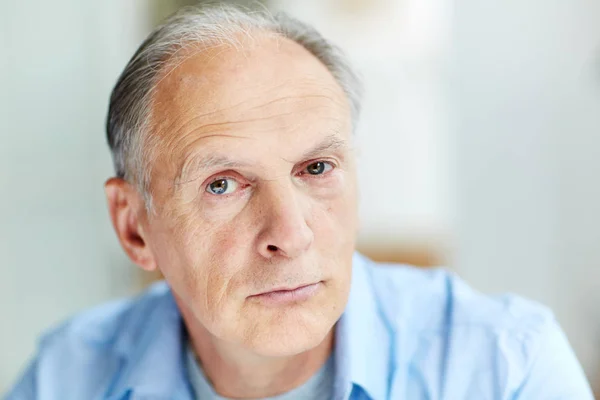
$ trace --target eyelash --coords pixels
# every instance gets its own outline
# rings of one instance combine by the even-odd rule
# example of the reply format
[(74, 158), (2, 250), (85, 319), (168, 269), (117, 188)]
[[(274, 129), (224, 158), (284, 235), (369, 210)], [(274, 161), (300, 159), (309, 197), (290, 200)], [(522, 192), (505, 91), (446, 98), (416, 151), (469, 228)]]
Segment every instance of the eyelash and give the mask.
[[(334, 162), (327, 160), (320, 159), (311, 161), (305, 163), (301, 170), (300, 170), (299, 174), (304, 175), (308, 175), (315, 179), (322, 179), (328, 176), (329, 172), (330, 173), (337, 168), (337, 166)], [(309, 173), (306, 171), (307, 167), (313, 164), (319, 163), (319, 162), (330, 165), (331, 166), (331, 170), (318, 175), (313, 175)]]

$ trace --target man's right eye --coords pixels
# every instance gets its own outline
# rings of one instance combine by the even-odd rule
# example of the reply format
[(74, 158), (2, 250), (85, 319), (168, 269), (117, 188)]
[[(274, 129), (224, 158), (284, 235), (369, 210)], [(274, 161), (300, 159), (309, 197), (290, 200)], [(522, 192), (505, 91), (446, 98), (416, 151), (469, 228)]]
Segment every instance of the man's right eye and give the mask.
[(233, 179), (229, 178), (219, 178), (207, 185), (206, 190), (209, 193), (215, 195), (224, 195), (234, 193), (238, 186), (238, 182)]

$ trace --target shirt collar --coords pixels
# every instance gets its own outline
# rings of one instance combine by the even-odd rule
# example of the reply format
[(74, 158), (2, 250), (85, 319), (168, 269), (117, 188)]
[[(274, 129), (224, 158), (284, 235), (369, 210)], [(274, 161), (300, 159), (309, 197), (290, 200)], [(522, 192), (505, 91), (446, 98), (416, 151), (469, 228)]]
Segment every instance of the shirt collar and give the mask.
[(378, 301), (371, 284), (371, 276), (368, 270), (368, 259), (356, 252), (353, 259), (353, 271), (352, 282), (348, 302), (344, 312), (336, 327), (336, 383), (335, 392), (340, 399), (347, 399), (351, 391), (357, 386), (366, 392), (371, 399), (376, 400), (388, 398), (392, 367), (392, 344), (391, 331), (384, 318)]
[(183, 323), (177, 306), (170, 290), (166, 283), (161, 282), (151, 287), (150, 292), (157, 292), (152, 301), (144, 302), (144, 310), (139, 310), (126, 321), (122, 331), (127, 333), (120, 337), (115, 344), (116, 351), (120, 354), (122, 366), (112, 390), (110, 399), (120, 399), (125, 398), (138, 399), (142, 398), (163, 399), (192, 399), (191, 394), (185, 371), (185, 365), (183, 361)]

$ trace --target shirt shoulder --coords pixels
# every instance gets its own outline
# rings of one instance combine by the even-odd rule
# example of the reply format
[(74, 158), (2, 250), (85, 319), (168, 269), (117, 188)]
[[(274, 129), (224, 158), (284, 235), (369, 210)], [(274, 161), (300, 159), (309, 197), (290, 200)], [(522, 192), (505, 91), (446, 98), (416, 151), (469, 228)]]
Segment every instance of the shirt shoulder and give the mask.
[(137, 297), (114, 301), (95, 307), (78, 314), (42, 335), (39, 341), (37, 353), (8, 398), (30, 398), (26, 394), (37, 393), (36, 398), (59, 398), (53, 396), (60, 393), (69, 394), (70, 398), (92, 398), (101, 397), (112, 384), (117, 375), (128, 350), (145, 327), (152, 312), (164, 301), (169, 289), (163, 282), (154, 285)]
[(548, 322), (554, 319), (551, 310), (541, 304), (514, 294), (505, 294), (493, 296), (483, 294), (472, 288), (454, 272), (443, 268), (421, 268), (408, 265), (379, 263), (367, 261), (374, 291), (385, 317), (392, 326), (411, 326), (411, 330), (423, 333), (439, 331), (450, 326), (455, 328), (466, 327), (493, 332), (519, 330)]
[(55, 328), (50, 330), (43, 335), (40, 341), (40, 349), (45, 350), (51, 350), (54, 346), (71, 345), (109, 348), (119, 350), (115, 347), (126, 345), (123, 341), (132, 340), (136, 336), (136, 332), (143, 328), (150, 311), (156, 308), (164, 299), (168, 292), (168, 286), (163, 282), (158, 282), (150, 287), (138, 296), (108, 302), (84, 311), (72, 317)]
[[(485, 295), (473, 289), (453, 272), (441, 268), (425, 269), (405, 265), (376, 263), (365, 259), (365, 265), (369, 273), (372, 288), (380, 308), (380, 314), (389, 328), (394, 342), (392, 357), (395, 365), (392, 393), (409, 398), (457, 398), (472, 399), (495, 398), (515, 398), (528, 387), (538, 385), (535, 381), (556, 382), (539, 387), (549, 395), (562, 392), (567, 398), (591, 398), (588, 384), (567, 340), (550, 309), (538, 303), (513, 294), (494, 296)], [(563, 354), (559, 360), (543, 360), (548, 353)]]

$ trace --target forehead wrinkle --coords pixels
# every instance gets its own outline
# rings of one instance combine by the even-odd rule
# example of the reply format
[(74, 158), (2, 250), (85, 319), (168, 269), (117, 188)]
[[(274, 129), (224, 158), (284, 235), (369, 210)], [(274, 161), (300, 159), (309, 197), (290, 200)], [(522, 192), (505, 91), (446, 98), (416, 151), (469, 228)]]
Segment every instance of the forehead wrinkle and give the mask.
[[(239, 107), (248, 101), (248, 99), (230, 107), (220, 109), (195, 116), (182, 122), (175, 128), (178, 119), (173, 120), (169, 125), (161, 129), (158, 133), (159, 138), (161, 130), (165, 133), (162, 140), (167, 148), (175, 148), (187, 135), (183, 133), (192, 125), (198, 121), (205, 118), (210, 119), (210, 116), (216, 114), (224, 114)], [(259, 117), (203, 124), (187, 133), (188, 134), (205, 131), (207, 133), (212, 133), (227, 130), (228, 126), (264, 121), (273, 118), (292, 115), (297, 111), (290, 111), (288, 112), (281, 112)], [(251, 107), (246, 111), (259, 110), (275, 103), (291, 99), (302, 98), (323, 98), (331, 100), (328, 96), (322, 95), (307, 95), (303, 96), (284, 96), (256, 106)], [(314, 110), (323, 107), (323, 105), (315, 105), (309, 108), (305, 108), (304, 111)], [(189, 109), (194, 109), (191, 105)], [(174, 132), (168, 132), (174, 129)]]
[[(246, 99), (234, 105), (194, 116), (182, 123), (175, 129), (174, 136), (178, 136), (187, 126), (192, 124), (199, 119), (205, 118), (217, 114), (223, 114), (228, 111), (232, 111), (250, 101), (250, 99)], [(335, 99), (326, 95), (318, 94), (313, 95), (283, 96), (255, 106), (251, 106), (247, 111), (258, 110), (283, 101), (297, 99), (303, 99), (318, 98), (330, 100), (340, 105)], [(220, 125), (233, 124), (237, 124), (247, 122), (255, 122), (278, 116), (292, 115), (296, 112), (294, 111), (283, 113), (276, 113), (272, 115), (262, 117), (211, 123), (202, 125), (201, 128), (208, 127), (215, 127)], [(175, 120), (168, 126), (161, 130), (170, 131), (177, 121)], [(324, 105), (315, 105), (306, 110), (313, 110), (326, 106)], [(195, 107), (190, 106), (190, 110)]]
[[(185, 122), (184, 124), (192, 122), (197, 118), (210, 117), (211, 115), (233, 111), (237, 108), (245, 104), (254, 102), (260, 97), (273, 92), (280, 92), (282, 88), (289, 88), (302, 83), (303, 91), (306, 91), (307, 87), (311, 85), (317, 86), (320, 91), (327, 92), (327, 94), (297, 94), (277, 97), (273, 99), (258, 105), (250, 107), (250, 109), (259, 109), (281, 101), (295, 98), (299, 99), (320, 98), (328, 100), (342, 107), (347, 104), (346, 97), (335, 82), (323, 82), (317, 78), (307, 77), (303, 77), (303, 79), (289, 79), (285, 81), (260, 90), (252, 91), (252, 95), (233, 104), (203, 113)], [(178, 85), (174, 88), (176, 93), (170, 97), (174, 99), (185, 98), (191, 88)], [(212, 83), (217, 85), (216, 90), (214, 88), (209, 95), (213, 101), (219, 98), (218, 93), (222, 91), (218, 89), (225, 84), (217, 81)], [(179, 78), (180, 82), (190, 77), (205, 77), (202, 73), (183, 73), (183, 76)], [(156, 92), (154, 98), (153, 108), (157, 108), (162, 102), (158, 101), (161, 96)], [(176, 119), (163, 129), (168, 131), (173, 129), (173, 125), (177, 123)], [(200, 86), (211, 87), (210, 82), (205, 82)], [(260, 82), (255, 85), (245, 87), (246, 89), (262, 85)], [(184, 113), (196, 107), (190, 106)], [(190, 90), (198, 91), (198, 88)], [(202, 69), (207, 68), (204, 64)], [(164, 92), (162, 89), (157, 92)], [(181, 126), (176, 129), (181, 130)], [(227, 93), (226, 88), (223, 92)]]
[[(213, 134), (209, 136), (216, 136), (215, 133), (220, 132), (227, 131), (234, 126), (239, 125), (263, 121), (279, 117), (294, 115), (298, 111), (290, 111), (286, 112), (280, 112), (269, 115), (246, 119), (242, 119), (204, 124), (184, 135), (183, 130), (202, 116), (197, 116), (185, 122), (177, 131), (170, 135), (170, 139), (165, 140), (167, 148), (173, 149), (181, 146), (181, 142), (185, 140), (189, 134), (196, 133), (200, 133)], [(261, 108), (273, 103), (293, 98), (297, 98), (297, 96), (285, 96), (271, 101), (266, 104), (259, 105), (255, 108)], [(314, 106), (305, 108), (303, 112), (319, 109), (324, 105), (314, 105)], [(308, 95), (302, 97), (321, 97), (328, 98), (327, 96), (319, 95)], [(330, 119), (337, 122), (337, 118), (332, 117), (324, 119)], [(233, 138), (233, 135), (222, 135), (225, 137), (229, 136)], [(299, 121), (298, 125), (302, 124)]]
[[(158, 135), (162, 132), (171, 136), (173, 141), (185, 136), (179, 134), (189, 126), (200, 120), (205, 118), (210, 120), (211, 117), (227, 111), (229, 109), (233, 110), (241, 104), (241, 103), (232, 106), (218, 109), (195, 115), (192, 117), (181, 121), (177, 118), (173, 118), (168, 125), (163, 127), (157, 131)], [(191, 104), (185, 109), (178, 113), (184, 116), (191, 110), (196, 110), (199, 108), (193, 104)], [(209, 124), (204, 125), (200, 124), (200, 128), (201, 128)], [(167, 108), (167, 115), (171, 114)], [(200, 129), (198, 128), (190, 132)]]
[[(237, 114), (236, 110), (246, 105), (246, 111), (237, 111), (244, 113), (262, 109), (274, 104), (291, 100), (314, 99), (323, 99), (343, 108), (346, 104), (345, 97), (340, 93), (337, 86), (332, 87), (328, 84), (324, 84), (317, 79), (309, 79), (309, 83), (317, 83), (318, 89), (328, 94), (300, 94), (277, 97), (267, 102), (260, 102), (260, 97), (294, 84), (298, 84), (299, 80), (290, 80), (273, 86), (259, 93), (255, 94), (236, 103), (228, 106), (202, 113), (179, 123), (178, 118), (171, 119), (165, 127), (156, 126), (156, 131), (159, 140), (166, 143), (167, 148), (173, 148), (186, 136), (181, 134), (200, 119), (212, 119), (218, 115)], [(269, 116), (235, 121), (217, 122), (203, 125), (193, 131), (202, 130), (210, 127), (215, 128), (232, 124), (256, 122), (272, 117), (292, 115), (296, 110), (285, 113), (279, 113)], [(177, 99), (185, 99), (186, 90), (190, 88), (178, 87), (173, 97), (177, 106)], [(192, 102), (189, 106), (177, 115), (186, 114), (197, 109)], [(303, 111), (315, 110), (322, 107), (326, 108), (329, 104), (318, 104)], [(206, 133), (218, 132), (224, 129), (212, 129)], [(167, 115), (171, 114), (168, 105), (165, 111)], [(163, 103), (157, 101), (154, 105), (155, 107)], [(216, 99), (210, 95), (214, 104)], [(261, 103), (254, 105), (247, 103)], [(161, 136), (160, 131), (165, 132)], [(166, 104), (172, 103), (167, 100)]]
[[(218, 132), (227, 132), (232, 130), (228, 126), (242, 123), (239, 121), (225, 121), (223, 122), (218, 122), (201, 125), (190, 131), (185, 134), (182, 133), (183, 128), (171, 135), (170, 139), (166, 141), (166, 146), (171, 149), (175, 149), (183, 147), (188, 147), (200, 140), (205, 138), (218, 137), (241, 138), (247, 138), (249, 137)], [(199, 134), (202, 136), (194, 138), (190, 143), (182, 144), (193, 134)]]
[(179, 175), (176, 179), (174, 183), (175, 186), (189, 183), (195, 180), (196, 178), (184, 181), (182, 179), (189, 175), (193, 170), (202, 169), (212, 169), (216, 167), (225, 168), (241, 168), (249, 165), (248, 163), (237, 161), (221, 155), (193, 155), (187, 160)]
[[(316, 157), (325, 153), (339, 152), (340, 150), (345, 151), (350, 149), (350, 145), (348, 140), (339, 137), (337, 129), (332, 132), (334, 132), (327, 136), (320, 142), (315, 146), (304, 153), (303, 154), (298, 162), (302, 162), (302, 161)], [(280, 157), (285, 161), (293, 164), (296, 162)]]
[[(283, 90), (288, 90), (293, 87), (299, 92), (284, 96), (280, 96), (263, 104), (265, 106), (283, 100), (296, 98), (297, 99), (322, 98), (334, 102), (341, 106), (346, 105), (346, 97), (341, 87), (335, 82), (333, 76), (330, 81), (324, 81), (318, 78), (309, 76), (304, 76), (299, 79), (288, 78), (279, 83), (275, 84), (269, 82), (269, 87), (264, 87), (262, 94), (279, 93)], [(259, 84), (254, 86), (260, 86)]]
[[(196, 152), (191, 152), (185, 156), (178, 168), (178, 172), (175, 178), (174, 182), (175, 186), (193, 181), (194, 179), (184, 181), (193, 170), (214, 168), (217, 166), (228, 168), (238, 168), (246, 166), (248, 164), (238, 161), (232, 160), (224, 156), (208, 154), (199, 154)], [(252, 139), (253, 138), (235, 135), (213, 134), (214, 135), (203, 136), (195, 139), (186, 146), (188, 148), (193, 148), (197, 147), (197, 143), (205, 139), (214, 138), (248, 139)]]
[[(248, 111), (255, 110), (260, 110), (269, 106), (282, 102), (289, 100), (297, 100), (320, 99), (324, 99), (329, 100), (333, 103), (339, 106), (343, 106), (333, 98), (329, 96), (320, 94), (314, 94), (312, 95), (296, 95), (286, 96), (280, 97), (258, 105), (250, 107)], [(304, 107), (300, 110), (295, 110), (283, 112), (274, 113), (271, 117), (281, 116), (292, 115), (300, 111), (309, 111), (328, 107), (330, 104), (312, 104), (312, 105)]]
[[(169, 153), (173, 154), (177, 153), (176, 149), (183, 148), (185, 153), (186, 148), (194, 147), (200, 140), (211, 138), (224, 138), (247, 139), (253, 139), (249, 136), (245, 136), (223, 133), (219, 132), (240, 131), (238, 130), (232, 129), (232, 126), (268, 119), (268, 117), (264, 117), (247, 120), (218, 122), (203, 125), (185, 134), (178, 134), (172, 135), (171, 139), (165, 142), (166, 148), (169, 149)], [(201, 136), (188, 140), (192, 134), (199, 133)], [(185, 161), (179, 169), (183, 174), (183, 169), (185, 166)]]

